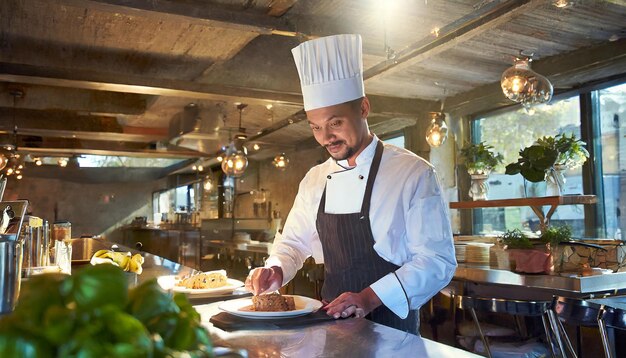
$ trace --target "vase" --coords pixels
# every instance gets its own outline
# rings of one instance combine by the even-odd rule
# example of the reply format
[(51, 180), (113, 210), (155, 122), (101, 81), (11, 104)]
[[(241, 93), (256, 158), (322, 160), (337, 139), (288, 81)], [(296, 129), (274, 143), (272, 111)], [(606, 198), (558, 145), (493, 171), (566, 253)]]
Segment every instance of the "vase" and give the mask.
[(469, 196), (475, 201), (487, 200), (487, 196), (489, 187), (487, 181), (489, 174), (470, 174), (471, 181), (471, 185), (469, 193)]
[(564, 186), (566, 180), (564, 174), (565, 170), (567, 169), (565, 165), (556, 164), (547, 171), (546, 176), (546, 196), (558, 196), (562, 195), (563, 190)]
[(550, 253), (543, 250), (533, 249), (507, 249), (510, 261), (513, 263), (515, 272), (524, 273), (548, 273), (551, 271), (550, 266)]

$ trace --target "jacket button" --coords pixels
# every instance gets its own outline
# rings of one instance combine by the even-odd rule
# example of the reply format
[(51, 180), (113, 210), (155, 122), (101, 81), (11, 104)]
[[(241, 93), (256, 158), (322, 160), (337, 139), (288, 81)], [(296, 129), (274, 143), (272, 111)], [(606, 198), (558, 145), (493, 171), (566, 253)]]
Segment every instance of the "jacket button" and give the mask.
[(362, 179), (360, 180), (364, 179), (364, 176), (363, 175), (359, 175), (359, 179)]
[(332, 178), (331, 175), (327, 175), (327, 179), (331, 179)]

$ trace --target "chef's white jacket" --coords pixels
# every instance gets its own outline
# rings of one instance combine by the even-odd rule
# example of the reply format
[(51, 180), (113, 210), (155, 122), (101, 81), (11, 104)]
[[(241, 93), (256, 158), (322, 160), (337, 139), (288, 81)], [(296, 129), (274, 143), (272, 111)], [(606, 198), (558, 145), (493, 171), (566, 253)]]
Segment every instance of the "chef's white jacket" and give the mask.
[[(456, 262), (448, 210), (434, 168), (426, 161), (408, 150), (384, 143), (383, 155), (372, 193), (370, 212), (370, 222), (375, 242), (374, 249), (384, 259), (400, 267), (395, 273), (391, 273), (374, 282), (370, 286), (385, 305), (401, 318), (406, 318), (410, 309), (417, 309), (451, 281), (456, 267)], [(320, 241), (316, 228), (316, 219), (321, 196), (327, 185), (325, 213), (359, 213), (378, 138), (374, 137), (372, 141), (356, 159), (356, 166), (347, 170), (347, 160), (337, 162), (331, 158), (309, 170), (301, 183), (293, 206), (286, 220), (282, 233), (276, 236), (266, 267), (279, 266), (283, 269), (283, 285), (292, 279), (308, 257), (312, 256), (317, 263), (323, 263), (323, 254)]]

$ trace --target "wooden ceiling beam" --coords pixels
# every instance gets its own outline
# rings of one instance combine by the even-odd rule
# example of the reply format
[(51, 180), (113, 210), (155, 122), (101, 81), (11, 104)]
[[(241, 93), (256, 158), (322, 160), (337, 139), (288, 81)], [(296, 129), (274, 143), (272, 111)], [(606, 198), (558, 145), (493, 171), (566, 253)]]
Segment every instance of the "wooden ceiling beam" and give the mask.
[(429, 37), (421, 39), (398, 52), (394, 58), (380, 63), (364, 71), (363, 76), (365, 80), (374, 78), (391, 70), (398, 71), (416, 62), (430, 58), (452, 48), (458, 44), (488, 31), (509, 21), (513, 18), (531, 10), (539, 5), (545, 5), (545, 1), (539, 0), (510, 0), (506, 1), (493, 1), (473, 12), (441, 28), (437, 37)]
[[(265, 105), (269, 103), (295, 105), (301, 106), (303, 102), (301, 94), (271, 90), (258, 89), (183, 81), (148, 78), (135, 76), (98, 73), (96, 72), (46, 68), (35, 66), (13, 64), (0, 62), (0, 81), (85, 89), (162, 96), (249, 103)], [(435, 108), (437, 102), (417, 99), (391, 97), (368, 94), (374, 112), (379, 113), (405, 115), (416, 115)]]
[(139, 94), (223, 101), (233, 101), (265, 105), (269, 103), (277, 103), (297, 105), (302, 105), (302, 96), (298, 93), (290, 93), (214, 84), (207, 84), (185, 81), (150, 78), (138, 76), (103, 73), (91, 71), (70, 70), (36, 66), (15, 64), (0, 62), (0, 81), (50, 86)]
[[(274, 15), (270, 16), (257, 14), (250, 12), (230, 10), (219, 7), (213, 4), (204, 3), (192, 4), (184, 2), (161, 0), (60, 0), (59, 3), (68, 6), (84, 8), (91, 10), (154, 19), (161, 22), (166, 16), (175, 21), (185, 21), (204, 26), (256, 33), (261, 35), (298, 36), (307, 38), (307, 35), (296, 32), (287, 22)], [(284, 8), (289, 1), (278, 1), (277, 10), (289, 10)]]
[(63, 111), (46, 111), (20, 110), (14, 111), (10, 108), (0, 108), (0, 134), (12, 134), (14, 130), (14, 123), (17, 128), (17, 135), (90, 140), (133, 142), (147, 143), (166, 140), (168, 136), (167, 130), (162, 128), (148, 128), (126, 127), (120, 125), (116, 117), (104, 116), (80, 115), (73, 112)]
[[(82, 89), (70, 88), (60, 91), (56, 88), (36, 83), (4, 83), (0, 82), (0, 107), (34, 110), (48, 110), (71, 111), (117, 115), (137, 115), (145, 113), (147, 106), (147, 97), (139, 94), (126, 94), (104, 91), (90, 91)], [(13, 90), (20, 92), (22, 96), (14, 98), (12, 94)]]
[(165, 150), (155, 149), (143, 143), (95, 141), (61, 138), (54, 139), (50, 138), (44, 138), (38, 143), (34, 143), (30, 137), (18, 136), (18, 151), (44, 156), (57, 155), (79, 155), (83, 154), (113, 156), (124, 156), (154, 158), (199, 158), (207, 155), (199, 152), (177, 147), (169, 147)]

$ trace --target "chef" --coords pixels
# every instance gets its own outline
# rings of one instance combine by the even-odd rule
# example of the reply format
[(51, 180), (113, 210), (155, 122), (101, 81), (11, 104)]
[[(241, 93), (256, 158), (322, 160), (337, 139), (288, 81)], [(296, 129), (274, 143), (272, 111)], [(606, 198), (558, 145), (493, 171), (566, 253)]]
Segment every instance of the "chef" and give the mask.
[(298, 192), (281, 234), (277, 235), (265, 267), (252, 270), (246, 281), (246, 287), (255, 294), (277, 290), (291, 280), (310, 255), (319, 263), (324, 263), (325, 277), (322, 292), (328, 314), (335, 318), (352, 316), (363, 317), (382, 324), (417, 334), (419, 325), (417, 309), (451, 281), (456, 266), (449, 215), (434, 168), (426, 161), (408, 150), (384, 143), (369, 131), (367, 120), (371, 104), (365, 95), (362, 74), (362, 41), (359, 35), (348, 34), (320, 38), (302, 43), (292, 50), (301, 83), (305, 110), (310, 127), (317, 142), (327, 150), (331, 157), (325, 162), (310, 169), (300, 184)]

